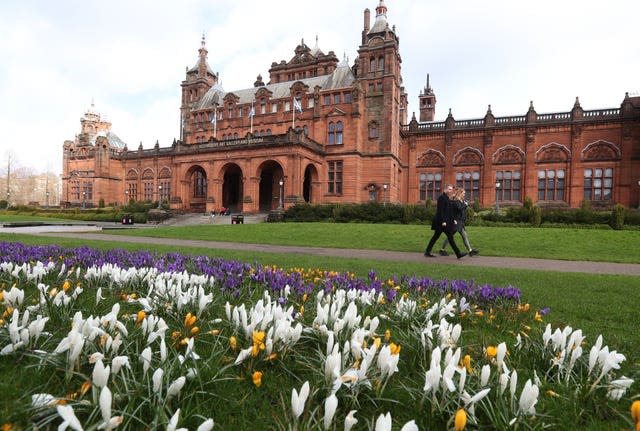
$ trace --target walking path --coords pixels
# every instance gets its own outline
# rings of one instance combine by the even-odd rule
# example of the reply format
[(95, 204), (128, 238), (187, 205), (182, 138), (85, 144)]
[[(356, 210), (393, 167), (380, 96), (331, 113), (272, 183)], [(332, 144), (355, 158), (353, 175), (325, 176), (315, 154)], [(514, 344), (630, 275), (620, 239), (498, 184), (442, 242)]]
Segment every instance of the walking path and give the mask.
[(445, 264), (520, 269), (601, 274), (612, 274), (640, 276), (640, 264), (630, 264), (582, 261), (570, 261), (542, 259), (482, 256), (466, 257), (459, 260), (452, 256), (429, 258), (424, 257), (421, 251), (411, 252), (402, 252), (378, 250), (343, 249), (332, 248), (239, 243), (198, 240), (185, 240), (170, 238), (161, 238), (113, 235), (99, 233), (101, 226), (95, 226), (73, 227), (73, 232), (65, 231), (60, 228), (54, 229), (32, 227), (29, 232), (18, 232), (24, 228), (0, 228), (0, 235), (4, 232), (27, 233), (38, 235), (102, 241), (113, 241), (143, 244), (166, 245), (176, 245), (201, 248), (243, 250), (274, 253), (288, 253), (388, 261), (420, 262), (426, 265), (435, 264)]

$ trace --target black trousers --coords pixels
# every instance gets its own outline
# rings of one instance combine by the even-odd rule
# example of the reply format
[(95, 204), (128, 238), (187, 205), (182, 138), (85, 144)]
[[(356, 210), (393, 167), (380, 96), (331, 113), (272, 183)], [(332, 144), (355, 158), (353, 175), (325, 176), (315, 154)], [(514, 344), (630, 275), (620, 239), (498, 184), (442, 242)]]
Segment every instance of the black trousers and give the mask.
[(427, 246), (425, 253), (430, 254), (433, 248), (433, 247), (443, 232), (445, 234), (449, 242), (457, 257), (460, 257), (461, 253), (453, 238), (454, 232), (449, 231), (441, 228), (437, 228), (434, 232), (432, 237)]

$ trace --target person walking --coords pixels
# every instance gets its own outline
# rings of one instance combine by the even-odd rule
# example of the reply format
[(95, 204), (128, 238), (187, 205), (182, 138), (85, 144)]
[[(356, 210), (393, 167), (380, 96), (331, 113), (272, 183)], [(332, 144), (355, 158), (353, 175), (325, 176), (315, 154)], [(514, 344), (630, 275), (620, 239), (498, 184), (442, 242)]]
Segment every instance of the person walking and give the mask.
[(461, 252), (454, 241), (453, 234), (456, 230), (456, 222), (454, 218), (453, 206), (450, 197), (453, 192), (453, 185), (446, 185), (445, 190), (439, 197), (437, 201), (437, 206), (436, 213), (433, 219), (431, 229), (435, 231), (428, 244), (424, 254), (425, 257), (435, 257), (431, 250), (442, 233), (445, 233), (458, 259), (467, 255), (467, 253)]
[[(465, 199), (466, 191), (461, 188), (455, 190), (453, 194), (452, 203), (454, 214), (454, 219), (456, 222), (456, 230), (461, 236), (465, 247), (466, 247), (469, 256), (473, 256), (479, 253), (479, 249), (472, 249), (468, 237), (464, 224), (466, 219), (468, 203)], [(445, 249), (449, 242), (448, 238), (444, 238), (439, 254), (442, 256), (447, 256), (448, 254)]]

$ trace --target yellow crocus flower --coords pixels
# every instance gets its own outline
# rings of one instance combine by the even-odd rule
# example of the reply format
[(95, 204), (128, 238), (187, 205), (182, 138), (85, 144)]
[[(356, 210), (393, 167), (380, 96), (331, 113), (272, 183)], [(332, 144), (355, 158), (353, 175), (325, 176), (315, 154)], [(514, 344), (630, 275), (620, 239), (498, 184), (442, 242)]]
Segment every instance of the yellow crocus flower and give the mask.
[(497, 353), (497, 348), (494, 346), (487, 346), (485, 350), (486, 352), (487, 357), (490, 359), (495, 358)]
[(256, 387), (260, 387), (262, 383), (262, 379), (263, 373), (260, 371), (255, 371), (252, 376), (252, 378), (253, 382)]
[(184, 322), (185, 327), (189, 328), (194, 325), (197, 319), (197, 317), (191, 314), (193, 313), (190, 312), (189, 311), (185, 317)]
[(146, 313), (142, 310), (141, 310), (137, 312), (136, 325), (139, 325), (145, 319), (146, 315)]
[(399, 344), (391, 343), (389, 345), (391, 355), (397, 355), (400, 353), (401, 347)]
[(640, 423), (640, 400), (635, 400), (631, 405), (630, 409), (632, 418), (636, 424), (636, 428), (638, 428), (638, 424)]
[(385, 338), (385, 342), (389, 342), (391, 336), (391, 332), (388, 328), (385, 332), (384, 336)]
[(64, 282), (62, 287), (64, 291), (68, 291), (70, 289), (71, 285), (69, 281), (66, 281)]
[(235, 336), (230, 336), (229, 338), (229, 342), (230, 348), (234, 351), (236, 351), (237, 347), (237, 340)]
[(460, 408), (461, 409), (458, 409), (455, 415), (454, 423), (455, 431), (463, 431), (466, 426), (467, 420), (467, 415), (464, 409)]
[(464, 356), (462, 360), (462, 364), (466, 369), (468, 373), (471, 373), (472, 371), (471, 360), (471, 356), (467, 354), (467, 355)]

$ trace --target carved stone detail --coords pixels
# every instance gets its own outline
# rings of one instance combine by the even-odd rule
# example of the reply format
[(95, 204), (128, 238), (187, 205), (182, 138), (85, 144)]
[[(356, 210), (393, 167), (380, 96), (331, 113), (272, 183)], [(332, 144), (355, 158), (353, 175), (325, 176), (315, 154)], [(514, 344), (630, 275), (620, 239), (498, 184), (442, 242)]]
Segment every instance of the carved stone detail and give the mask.
[(417, 163), (416, 167), (441, 167), (445, 165), (445, 158), (441, 153), (434, 150), (429, 150), (424, 153), (418, 157)]
[(498, 152), (494, 158), (494, 164), (520, 164), (524, 162), (523, 154), (515, 148), (507, 148)]
[(454, 156), (453, 165), (483, 165), (484, 161), (482, 153), (476, 149), (468, 147), (461, 150)]

